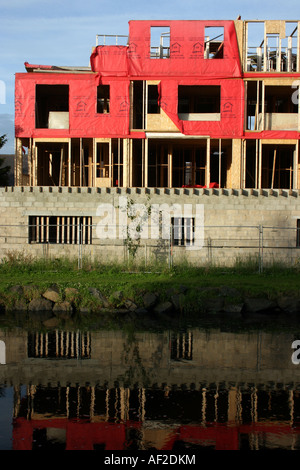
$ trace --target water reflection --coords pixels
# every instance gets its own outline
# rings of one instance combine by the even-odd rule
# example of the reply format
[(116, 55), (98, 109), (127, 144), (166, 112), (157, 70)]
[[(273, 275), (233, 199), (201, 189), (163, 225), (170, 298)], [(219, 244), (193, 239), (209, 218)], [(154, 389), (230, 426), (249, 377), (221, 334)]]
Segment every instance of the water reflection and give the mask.
[[(257, 328), (252, 331), (224, 331), (220, 328), (196, 327), (184, 331), (138, 332), (131, 331), (27, 330), (18, 328), (0, 329), (0, 341), (5, 347), (1, 357), (5, 357), (0, 366), (0, 406), (11, 406), (11, 419), (0, 420), (0, 448), (7, 444), (1, 442), (2, 435), (12, 432), (11, 449), (74, 449), (115, 450), (134, 449), (157, 450), (230, 449), (300, 449), (300, 368), (291, 362), (291, 345), (298, 332), (285, 330), (274, 333)], [(13, 400), (7, 400), (11, 390), (13, 390)]]

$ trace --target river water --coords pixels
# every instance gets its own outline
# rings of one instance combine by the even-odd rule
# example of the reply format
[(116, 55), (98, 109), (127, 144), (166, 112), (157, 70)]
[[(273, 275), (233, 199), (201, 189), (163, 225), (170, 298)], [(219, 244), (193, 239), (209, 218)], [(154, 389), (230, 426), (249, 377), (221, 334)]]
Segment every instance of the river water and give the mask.
[(169, 328), (165, 327), (137, 330), (131, 325), (123, 329), (93, 327), (77, 328), (73, 325), (59, 329), (46, 330), (33, 324), (24, 327), (17, 321), (9, 321), (5, 316), (0, 321), (0, 450), (90, 450), (115, 451), (136, 450), (184, 452), (202, 450), (234, 449), (239, 450), (288, 449), (300, 450), (300, 365), (292, 362), (293, 342), (300, 339), (300, 326), (297, 320), (263, 317), (253, 321), (237, 320), (229, 323), (223, 319), (217, 321), (199, 320), (196, 324)]

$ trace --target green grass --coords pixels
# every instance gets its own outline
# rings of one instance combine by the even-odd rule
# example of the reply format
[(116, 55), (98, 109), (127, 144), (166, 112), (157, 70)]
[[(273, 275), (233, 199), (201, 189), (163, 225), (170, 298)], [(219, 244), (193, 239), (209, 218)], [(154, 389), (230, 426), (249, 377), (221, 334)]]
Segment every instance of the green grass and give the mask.
[(258, 273), (258, 267), (254, 261), (249, 260), (243, 263), (239, 260), (232, 268), (208, 266), (204, 267), (192, 267), (186, 263), (171, 267), (161, 265), (145, 266), (113, 264), (106, 265), (99, 262), (92, 263), (84, 260), (82, 269), (78, 269), (77, 260), (59, 259), (49, 260), (37, 260), (29, 258), (19, 253), (4, 260), (0, 264), (0, 292), (4, 293), (11, 287), (15, 285), (32, 285), (42, 289), (56, 283), (63, 288), (68, 287), (76, 287), (82, 290), (92, 287), (100, 288), (108, 295), (121, 290), (128, 295), (143, 289), (162, 292), (168, 288), (183, 285), (187, 287), (215, 287), (224, 286), (233, 287), (248, 295), (263, 295), (270, 298), (280, 295), (300, 295), (300, 272), (295, 268), (290, 268), (274, 264), (264, 268), (263, 273)]

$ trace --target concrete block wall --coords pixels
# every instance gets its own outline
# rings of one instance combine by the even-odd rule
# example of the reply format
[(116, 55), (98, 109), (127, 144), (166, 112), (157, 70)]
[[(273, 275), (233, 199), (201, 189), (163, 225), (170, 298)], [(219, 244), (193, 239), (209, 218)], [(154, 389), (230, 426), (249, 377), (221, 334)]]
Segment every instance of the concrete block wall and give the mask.
[[(117, 216), (117, 224), (120, 213), (120, 196), (135, 204), (143, 204), (147, 207), (165, 204), (170, 208), (174, 205), (180, 205), (182, 212), (186, 204), (192, 206), (192, 215), (196, 215), (196, 208), (202, 205), (204, 212), (204, 224), (203, 228), (204, 242), (199, 249), (188, 250), (184, 247), (171, 247), (168, 240), (154, 240), (150, 238), (150, 222), (149, 226), (149, 238), (141, 240), (137, 254), (141, 261), (150, 260), (160, 248), (167, 262), (171, 253), (173, 262), (184, 260), (199, 264), (231, 264), (238, 258), (257, 257), (262, 241), (264, 248), (263, 254), (265, 259), (281, 259), (293, 264), (300, 259), (299, 251), (296, 246), (296, 238), (297, 218), (300, 218), (300, 206), (299, 191), (273, 190), (190, 189), (186, 188), (171, 189), (155, 188), (128, 188), (9, 187), (0, 189), (0, 258), (5, 257), (8, 252), (21, 252), (36, 257), (54, 257), (67, 256), (76, 258), (80, 256), (122, 262), (127, 259), (127, 251), (122, 239), (99, 239), (97, 233), (97, 225), (102, 220), (97, 213), (100, 204), (110, 204)], [(29, 216), (91, 216), (93, 221), (92, 244), (79, 246), (68, 244), (50, 244), (28, 243), (28, 226)], [(259, 236), (259, 226), (263, 226), (263, 237)]]

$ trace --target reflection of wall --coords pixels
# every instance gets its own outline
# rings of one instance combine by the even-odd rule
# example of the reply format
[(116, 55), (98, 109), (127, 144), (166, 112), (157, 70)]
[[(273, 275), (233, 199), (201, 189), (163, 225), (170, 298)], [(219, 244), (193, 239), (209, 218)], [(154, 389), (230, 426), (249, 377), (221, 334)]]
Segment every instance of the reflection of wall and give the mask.
[(5, 344), (6, 364), (21, 363), (26, 359), (27, 355), (27, 331), (22, 331), (16, 330), (10, 331), (0, 330), (0, 343), (1, 341)]
[[(34, 376), (34, 383), (60, 382), (62, 384), (70, 383), (113, 384), (117, 381), (130, 387), (137, 383), (147, 386), (152, 384), (185, 385), (189, 386), (204, 382), (219, 382), (223, 381), (265, 383), (269, 381), (284, 383), (300, 381), (300, 370), (291, 360), (292, 351), (291, 346), (294, 339), (294, 333), (280, 333), (275, 334), (259, 331), (255, 331), (244, 333), (224, 332), (218, 329), (206, 330), (194, 329), (184, 334), (166, 331), (161, 333), (143, 332), (136, 333), (131, 337), (120, 331), (94, 331), (80, 335), (70, 332), (45, 334), (39, 333), (35, 335), (13, 331), (0, 333), (0, 340), (4, 340), (6, 347), (6, 366), (0, 367), (0, 381), (10, 379), (12, 383), (31, 383)], [(48, 357), (58, 357), (57, 361), (47, 359), (46, 343), (49, 351)], [(58, 356), (54, 351), (59, 346)]]

